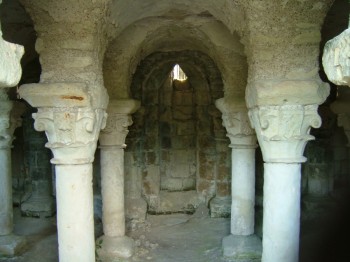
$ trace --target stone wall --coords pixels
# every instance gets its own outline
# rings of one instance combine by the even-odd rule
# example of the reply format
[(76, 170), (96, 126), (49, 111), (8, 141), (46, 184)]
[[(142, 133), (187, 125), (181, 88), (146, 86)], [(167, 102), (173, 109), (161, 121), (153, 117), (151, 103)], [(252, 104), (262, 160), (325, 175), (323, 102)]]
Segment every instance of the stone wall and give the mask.
[[(230, 158), (229, 141), (226, 137), (226, 132), (221, 123), (221, 114), (214, 105), (215, 100), (223, 96), (222, 92), (223, 88), (220, 76), (213, 65), (206, 73), (207, 81), (203, 81), (202, 76), (197, 73), (189, 72), (187, 81), (179, 81), (171, 79), (170, 72), (175, 63), (176, 58), (181, 57), (179, 61), (186, 67), (186, 61), (182, 61), (186, 55), (198, 59), (203, 63), (212, 62), (201, 53), (189, 52), (181, 53), (156, 53), (143, 61), (135, 75), (131, 89), (133, 98), (141, 101), (141, 109), (133, 115), (133, 125), (129, 128), (130, 132), (127, 138), (126, 161), (126, 180), (142, 176), (142, 193), (147, 200), (150, 212), (158, 213), (177, 212), (193, 212), (200, 203), (208, 203), (210, 199), (217, 195), (226, 196), (230, 194)], [(150, 70), (152, 63), (156, 70)]]

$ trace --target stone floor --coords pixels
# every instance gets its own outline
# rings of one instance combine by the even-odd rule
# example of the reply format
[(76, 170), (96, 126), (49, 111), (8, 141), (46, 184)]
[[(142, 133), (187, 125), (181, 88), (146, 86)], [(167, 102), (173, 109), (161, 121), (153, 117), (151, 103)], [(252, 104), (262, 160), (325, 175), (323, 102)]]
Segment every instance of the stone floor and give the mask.
[[(170, 214), (172, 215), (148, 216), (147, 221), (143, 223), (132, 223), (128, 235), (134, 238), (137, 246), (135, 255), (131, 259), (119, 261), (142, 262), (146, 261), (163, 262), (220, 262), (233, 261), (222, 257), (221, 241), (224, 236), (228, 235), (230, 226), (229, 219), (225, 218), (218, 218), (212, 219), (206, 216), (179, 214)], [(20, 256), (13, 258), (0, 258), (0, 262), (53, 262), (58, 261), (57, 248), (57, 238), (55, 222), (55, 218), (37, 218), (21, 217), (19, 211), (15, 209), (15, 234), (26, 236), (30, 247)], [(101, 232), (101, 225), (99, 223), (95, 229), (98, 236)]]
[[(135, 254), (131, 259), (117, 261), (124, 262), (143, 262), (147, 261), (162, 262), (223, 262), (234, 261), (222, 257), (221, 241), (223, 237), (229, 234), (230, 221), (226, 218), (209, 218), (206, 214), (197, 212), (193, 215), (179, 214), (148, 216), (146, 222), (134, 223), (129, 223), (128, 233), (135, 241), (137, 246)], [(343, 205), (339, 205), (325, 216), (320, 216), (315, 220), (303, 220), (301, 227), (301, 233), (300, 262), (343, 261), (350, 261), (350, 222), (350, 205), (348, 201)], [(22, 217), (18, 209), (15, 209), (15, 234), (26, 236), (29, 244), (28, 250), (20, 256), (13, 258), (0, 258), (0, 262), (58, 262), (57, 247), (57, 239), (55, 218), (36, 218)], [(96, 237), (102, 233), (102, 226), (99, 222), (95, 227)], [(261, 219), (257, 219), (257, 230), (259, 236), (261, 232)], [(257, 212), (257, 216), (261, 216), (262, 212)], [(335, 216), (331, 214), (340, 214)]]

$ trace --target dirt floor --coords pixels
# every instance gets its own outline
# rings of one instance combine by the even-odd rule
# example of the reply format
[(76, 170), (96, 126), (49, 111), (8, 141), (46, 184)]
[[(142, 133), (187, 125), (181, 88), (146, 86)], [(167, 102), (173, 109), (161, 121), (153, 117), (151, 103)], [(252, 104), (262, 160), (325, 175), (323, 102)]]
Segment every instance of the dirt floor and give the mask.
[[(135, 239), (136, 247), (135, 254), (131, 259), (119, 261), (133, 261), (142, 262), (146, 261), (165, 262), (216, 262), (233, 261), (222, 257), (221, 241), (224, 236), (228, 235), (230, 226), (229, 219), (223, 218), (212, 219), (206, 215), (196, 213), (193, 215), (182, 214), (160, 215), (156, 216), (152, 215), (148, 215), (146, 222), (133, 223), (129, 224), (128, 235)], [(26, 236), (29, 244), (27, 251), (20, 256), (13, 258), (0, 258), (0, 262), (51, 262), (58, 261), (57, 240), (55, 218), (38, 218), (22, 217), (18, 209), (15, 209), (15, 234)], [(102, 225), (98, 223), (95, 227), (96, 235), (101, 235)]]
[[(210, 218), (207, 209), (204, 207), (197, 210), (194, 215), (181, 214), (159, 215), (148, 215), (146, 221), (135, 221), (127, 223), (128, 229), (127, 235), (135, 240), (136, 247), (134, 256), (127, 260), (101, 261), (104, 262), (145, 262), (149, 261), (160, 262), (227, 262), (235, 261), (223, 257), (221, 243), (223, 237), (229, 235), (230, 229), (230, 218)], [(300, 253), (300, 262), (345, 261), (350, 261), (350, 254), (348, 250), (349, 244), (350, 227), (348, 222), (350, 218), (350, 205), (348, 201), (344, 205), (337, 206), (332, 212), (325, 212), (328, 216), (320, 214), (312, 219), (302, 219), (301, 228)], [(22, 217), (17, 207), (14, 211), (14, 218), (15, 226), (14, 233), (26, 237), (28, 241), (28, 246), (25, 252), (18, 257), (10, 258), (0, 257), (0, 262), (58, 262), (56, 221), (55, 217), (49, 218), (40, 218)], [(261, 238), (262, 220), (262, 210), (256, 212), (256, 232)], [(102, 235), (102, 223), (98, 221), (95, 225), (95, 237)], [(252, 261), (238, 261), (242, 262), (254, 262)]]

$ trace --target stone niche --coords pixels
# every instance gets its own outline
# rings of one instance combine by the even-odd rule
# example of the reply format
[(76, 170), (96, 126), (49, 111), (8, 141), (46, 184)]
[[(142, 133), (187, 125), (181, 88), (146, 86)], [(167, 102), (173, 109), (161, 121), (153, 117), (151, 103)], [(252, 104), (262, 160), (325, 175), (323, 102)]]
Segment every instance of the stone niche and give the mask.
[[(178, 212), (191, 213), (201, 204), (207, 204), (215, 196), (230, 196), (230, 158), (229, 141), (226, 137), (226, 132), (221, 123), (221, 114), (214, 105), (215, 100), (223, 96), (222, 82), (202, 81), (195, 77), (184, 80), (175, 80), (169, 72), (175, 64), (164, 68), (161, 75), (156, 73), (143, 79), (135, 75), (132, 90), (133, 98), (141, 101), (141, 107), (133, 116), (133, 125), (129, 127), (130, 131), (126, 142), (128, 146), (125, 153), (125, 162), (126, 184), (138, 183), (143, 196), (147, 201), (149, 213), (158, 214), (174, 213)], [(126, 186), (126, 197), (130, 194)], [(135, 177), (140, 177), (139, 183)]]

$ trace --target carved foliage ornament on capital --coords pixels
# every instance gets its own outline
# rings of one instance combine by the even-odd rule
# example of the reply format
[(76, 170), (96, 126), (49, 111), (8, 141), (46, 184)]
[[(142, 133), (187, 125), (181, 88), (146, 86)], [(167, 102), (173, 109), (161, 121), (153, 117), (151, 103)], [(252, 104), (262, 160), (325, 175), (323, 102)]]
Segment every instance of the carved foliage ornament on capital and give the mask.
[(326, 43), (323, 54), (322, 61), (325, 72), (327, 76), (330, 81), (337, 85), (346, 85), (350, 86), (350, 29), (347, 29), (339, 35)]
[(256, 131), (260, 146), (262, 150), (264, 159), (265, 162), (288, 163), (301, 163), (307, 161), (303, 154), (307, 141), (315, 139), (310, 133), (309, 135), (311, 127), (317, 128), (321, 126), (321, 119), (317, 112), (318, 105), (282, 105), (280, 106), (261, 106), (249, 110), (249, 117), (252, 124)]
[(225, 127), (227, 132), (227, 136), (229, 137), (231, 142), (231, 146), (244, 145), (251, 145), (255, 147), (256, 143), (256, 136), (254, 131), (250, 125), (247, 111), (241, 111), (243, 112), (223, 113), (222, 116), (223, 122), (223, 126)]
[(101, 128), (105, 127), (107, 115), (103, 109), (96, 109), (85, 107), (79, 108), (75, 107), (67, 108), (52, 108), (47, 107), (43, 108), (39, 108), (37, 113), (32, 114), (35, 121), (34, 128), (38, 131), (45, 131), (48, 141), (49, 142), (45, 145), (52, 150), (54, 157), (51, 161), (54, 164), (83, 164), (93, 162), (99, 133)]
[(11, 147), (12, 140), (12, 136), (14, 128), (11, 128), (10, 119), (10, 114), (12, 107), (12, 102), (8, 101), (0, 101), (1, 102), (0, 107), (0, 148), (7, 148)]
[(126, 137), (129, 131), (128, 132), (128, 127), (133, 124), (131, 116), (128, 114), (113, 113), (109, 113), (108, 115), (106, 127), (101, 131), (100, 136), (100, 144), (103, 146), (117, 146), (126, 147), (125, 142)]

